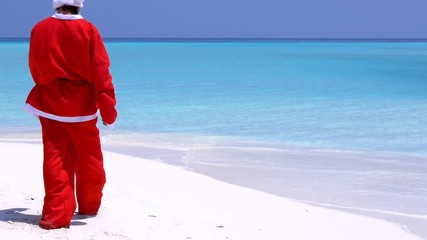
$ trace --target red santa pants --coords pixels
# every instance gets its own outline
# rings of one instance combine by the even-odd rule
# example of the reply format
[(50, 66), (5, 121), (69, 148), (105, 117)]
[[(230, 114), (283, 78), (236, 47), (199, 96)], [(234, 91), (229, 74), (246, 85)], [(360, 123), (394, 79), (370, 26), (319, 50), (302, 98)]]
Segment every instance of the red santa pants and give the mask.
[(96, 215), (100, 206), (102, 195), (102, 190), (106, 181), (98, 129), (96, 125), (97, 119), (85, 122), (73, 123), (60, 122), (40, 117), (42, 128), (43, 147), (44, 153), (43, 172), (45, 192), (44, 204), (40, 226), (47, 229), (65, 227), (69, 226), (72, 218), (76, 209), (75, 195), (77, 197), (78, 209), (79, 214)]

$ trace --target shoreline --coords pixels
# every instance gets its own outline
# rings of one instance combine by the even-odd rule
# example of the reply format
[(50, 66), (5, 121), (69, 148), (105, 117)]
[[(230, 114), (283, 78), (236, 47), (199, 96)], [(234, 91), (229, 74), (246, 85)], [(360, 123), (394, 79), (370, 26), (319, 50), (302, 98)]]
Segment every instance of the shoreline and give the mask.
[[(394, 157), (404, 162), (419, 158), (418, 162), (425, 160), (425, 156), (410, 155), (397, 152), (378, 152), (374, 155), (369, 152), (353, 150), (322, 149), (275, 143), (260, 142), (239, 138), (225, 138), (213, 136), (201, 136), (173, 134), (157, 134), (149, 133), (132, 135), (126, 138), (122, 133), (118, 135), (105, 129), (101, 139), (104, 151), (111, 152), (162, 163), (185, 169), (189, 171), (204, 175), (226, 183), (252, 189), (314, 206), (352, 213), (360, 215), (388, 221), (404, 226), (411, 232), (427, 239), (427, 231), (424, 226), (427, 222), (427, 215), (423, 213), (424, 206), (419, 207), (401, 197), (397, 200), (391, 195), (386, 199), (382, 196), (373, 195), (365, 201), (355, 200), (350, 189), (339, 185), (346, 182), (329, 182), (322, 178), (321, 184), (328, 189), (310, 189), (316, 180), (311, 177), (313, 167), (321, 169), (325, 167), (318, 165), (314, 166), (310, 164), (302, 166), (299, 171), (295, 166), (293, 160), (288, 163), (294, 169), (286, 174), (285, 185), (278, 184), (277, 179), (267, 185), (259, 183), (261, 175), (265, 175), (263, 168), (250, 170), (253, 166), (249, 166), (250, 174), (244, 167), (233, 165), (221, 165), (231, 159), (224, 159), (224, 162), (211, 162), (209, 154), (203, 154), (204, 150), (212, 148), (216, 150), (215, 157), (222, 158), (222, 152), (228, 148), (249, 149), (256, 151), (275, 150), (281, 149), (289, 154), (283, 159), (289, 159), (295, 157), (295, 153), (308, 158), (298, 160), (305, 162), (315, 155), (325, 166), (332, 167), (331, 163), (337, 160), (351, 160), (347, 154), (353, 155), (353, 160), (372, 161), (364, 155), (385, 160), (381, 164), (381, 169), (387, 171), (392, 169), (384, 169), (383, 164), (388, 165), (387, 161)], [(18, 143), (41, 144), (39, 132), (33, 132), (25, 137), (19, 133), (15, 134), (5, 135), (0, 139), (0, 143)], [(293, 189), (303, 189), (312, 195), (297, 195)], [(348, 202), (334, 198), (345, 196), (353, 201)], [(342, 174), (349, 175), (345, 170), (343, 173), (338, 172), (333, 174), (334, 179)], [(300, 175), (307, 167), (309, 175)], [(377, 179), (377, 183), (384, 181), (391, 181), (388, 179)], [(246, 156), (237, 154), (236, 160)], [(369, 179), (364, 179), (364, 184), (373, 184), (373, 182), (365, 182)], [(276, 191), (273, 186), (284, 190)], [(346, 196), (344, 191), (349, 191), (350, 195)], [(398, 193), (404, 196), (411, 193)], [(367, 170), (359, 169), (362, 173)], [(330, 161), (323, 162), (330, 157)], [(349, 164), (354, 167), (359, 168), (351, 163)], [(367, 171), (373, 171), (372, 167)], [(122, 141), (128, 142), (123, 145)]]
[(40, 143), (24, 143), (0, 142), (1, 153), (9, 157), (1, 160), (3, 167), (0, 174), (0, 194), (2, 198), (0, 213), (0, 235), (11, 238), (20, 237), (24, 239), (102, 239), (107, 236), (119, 239), (168, 239), (172, 236), (176, 239), (349, 239), (423, 239), (408, 233), (405, 228), (397, 224), (378, 219), (306, 204), (256, 190), (230, 184), (178, 167), (150, 160), (104, 151), (105, 164), (107, 173), (107, 183), (100, 213), (96, 218), (80, 219), (77, 214), (70, 229), (48, 231), (40, 230), (36, 224), (42, 207), (43, 191), (41, 167), (42, 159), (42, 148)]

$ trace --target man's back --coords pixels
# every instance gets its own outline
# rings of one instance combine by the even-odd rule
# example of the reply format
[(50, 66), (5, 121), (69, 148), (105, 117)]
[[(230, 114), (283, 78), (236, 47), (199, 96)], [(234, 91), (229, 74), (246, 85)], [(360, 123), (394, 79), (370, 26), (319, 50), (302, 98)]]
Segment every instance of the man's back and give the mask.
[[(49, 17), (35, 25), (32, 31), (31, 36), (29, 60), (31, 73), (36, 84), (45, 84), (58, 79), (79, 80), (84, 80), (92, 82), (91, 69), (91, 47), (92, 49), (96, 38), (100, 38), (97, 30), (91, 23), (84, 19), (67, 20), (59, 18)], [(65, 16), (56, 14), (55, 16)]]

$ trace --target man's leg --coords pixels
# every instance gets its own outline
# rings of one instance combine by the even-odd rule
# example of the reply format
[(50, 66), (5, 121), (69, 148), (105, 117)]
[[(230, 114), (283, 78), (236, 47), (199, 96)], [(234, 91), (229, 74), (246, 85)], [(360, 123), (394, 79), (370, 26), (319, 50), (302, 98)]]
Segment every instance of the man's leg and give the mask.
[(78, 206), (78, 213), (88, 215), (96, 215), (101, 205), (102, 191), (106, 181), (106, 179), (103, 162), (103, 158), (99, 135), (99, 131), (96, 125), (97, 119), (95, 119), (90, 121), (78, 123), (73, 125), (73, 141), (76, 152), (76, 191)]
[(68, 134), (62, 123), (40, 117), (42, 128), (44, 154), (43, 171), (45, 194), (42, 216), (40, 223), (41, 228), (52, 229), (64, 227), (68, 227), (74, 214), (76, 206), (74, 195), (74, 157), (69, 142)]

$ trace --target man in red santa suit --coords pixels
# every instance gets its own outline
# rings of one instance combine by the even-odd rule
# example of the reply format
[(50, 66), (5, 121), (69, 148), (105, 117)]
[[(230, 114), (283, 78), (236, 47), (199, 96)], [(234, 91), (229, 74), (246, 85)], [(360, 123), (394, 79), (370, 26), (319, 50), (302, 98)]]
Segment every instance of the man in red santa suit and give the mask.
[(100, 207), (103, 187), (106, 181), (98, 129), (96, 125), (99, 111), (103, 124), (112, 127), (117, 117), (115, 93), (111, 75), (109, 71), (110, 62), (102, 39), (96, 27), (80, 15), (80, 10), (83, 6), (83, 0), (53, 0), (53, 6), (56, 12), (53, 16), (43, 20), (36, 24), (31, 33), (29, 55), (29, 68), (35, 84), (28, 97), (25, 106), (26, 110), (39, 118), (41, 123), (44, 155), (43, 171), (45, 194), (43, 210), (39, 226), (45, 229), (55, 229), (69, 226), (78, 204), (78, 213), (85, 215), (96, 215)]

